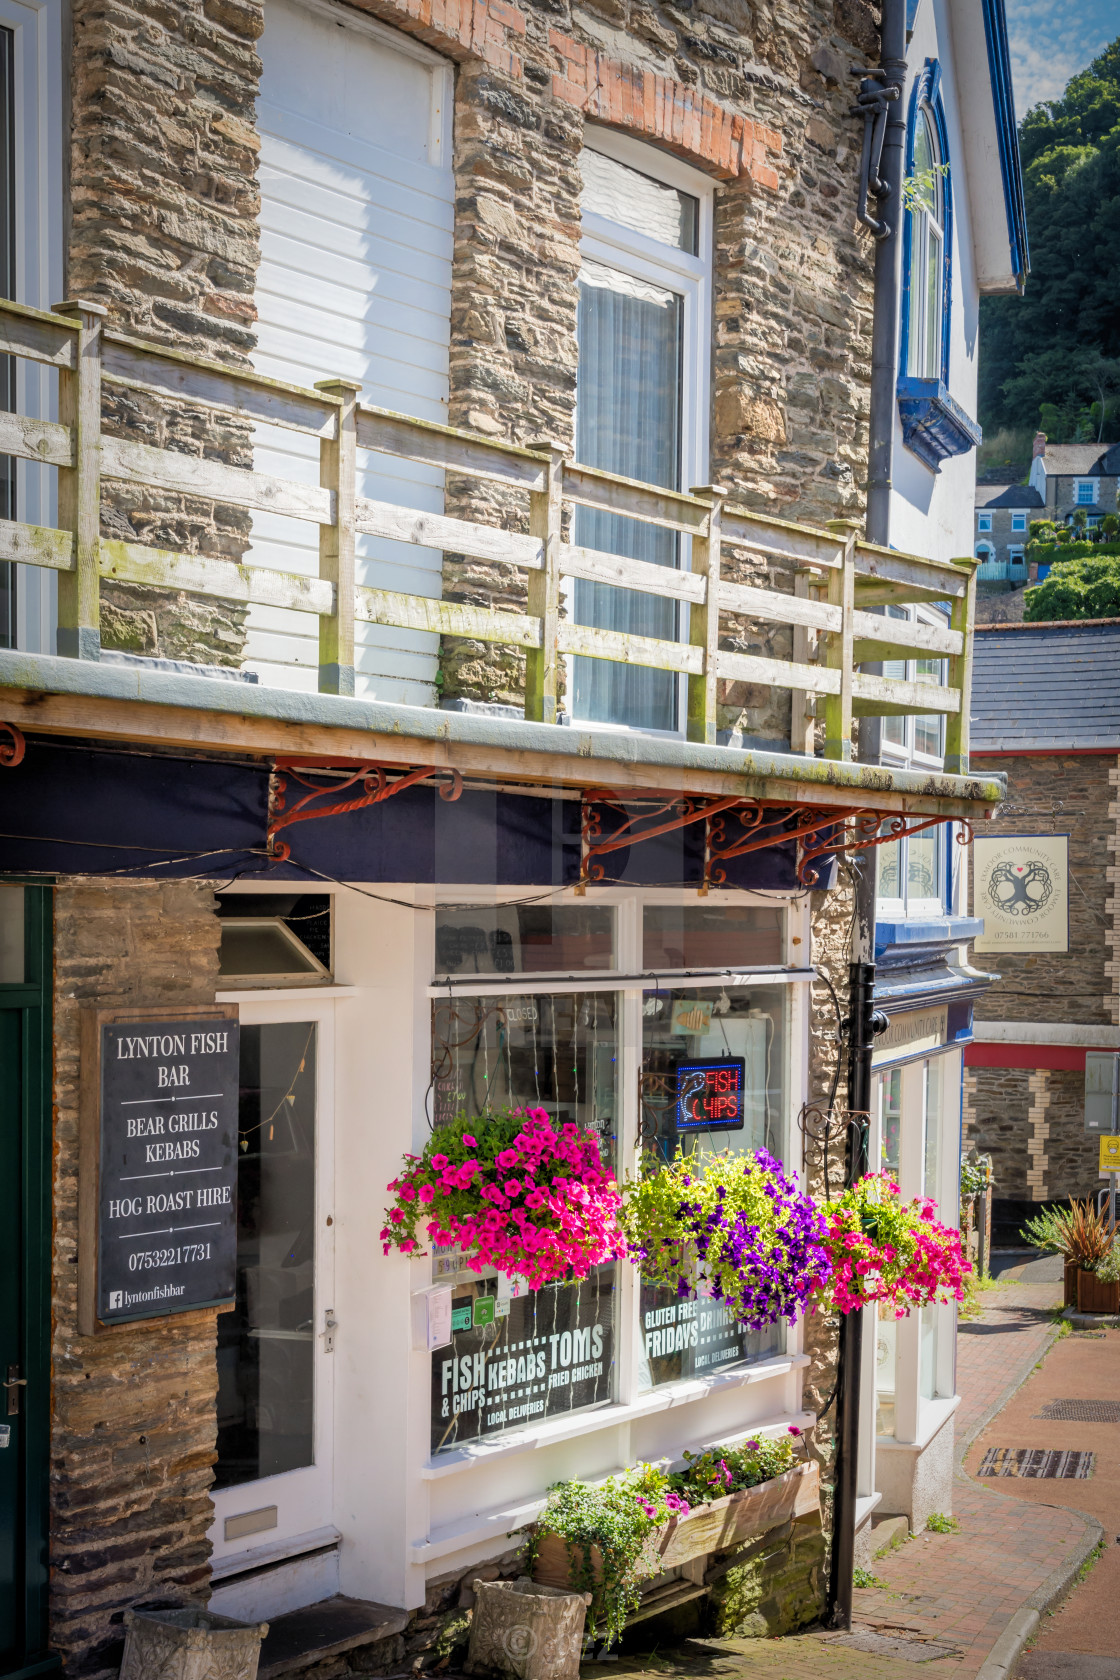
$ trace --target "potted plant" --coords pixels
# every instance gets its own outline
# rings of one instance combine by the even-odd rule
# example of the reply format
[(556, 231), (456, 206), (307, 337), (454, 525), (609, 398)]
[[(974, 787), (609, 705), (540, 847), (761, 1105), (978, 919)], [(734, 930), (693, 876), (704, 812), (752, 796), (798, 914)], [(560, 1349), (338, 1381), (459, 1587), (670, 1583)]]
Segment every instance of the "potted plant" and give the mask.
[(420, 1225), (432, 1243), (460, 1247), (467, 1266), (478, 1273), (491, 1267), (506, 1275), (523, 1278), (532, 1290), (562, 1279), (586, 1278), (595, 1266), (624, 1254), (626, 1245), (619, 1224), (620, 1195), (613, 1176), (603, 1168), (596, 1139), (573, 1122), (557, 1123), (544, 1111), (515, 1109), (467, 1118), (434, 1130), (421, 1155), (407, 1155), (402, 1173), (387, 1186), (393, 1197), (380, 1235), (386, 1255), (394, 1247), (409, 1255), (421, 1250)]
[(655, 1464), (643, 1464), (594, 1486), (575, 1480), (554, 1485), (528, 1545), (534, 1581), (591, 1593), (587, 1622), (589, 1637), (608, 1647), (619, 1637), (628, 1618), (639, 1608), (644, 1583), (697, 1557), (739, 1545), (752, 1535), (820, 1511), (817, 1463), (799, 1461), (794, 1447), (800, 1431), (791, 1426), (784, 1438), (750, 1440), (738, 1447), (683, 1454), (682, 1468), (672, 1473)]
[(622, 1220), (631, 1256), (647, 1282), (671, 1287), (683, 1298), (702, 1285), (750, 1329), (757, 1330), (784, 1318), (793, 1323), (814, 1291), (821, 1287), (828, 1274), (824, 1223), (812, 1199), (802, 1194), (769, 1153), (685, 1155), (679, 1151), (672, 1162), (647, 1169), (640, 1180), (626, 1184)]
[(1120, 1240), (1113, 1238), (1109, 1249), (1097, 1265), (1095, 1272), (1078, 1272), (1078, 1306), (1080, 1311), (1114, 1314), (1120, 1313)]
[(1044, 1252), (1062, 1255), (1064, 1263), (1063, 1290), (1063, 1307), (1077, 1309), (1078, 1275), (1079, 1267), (1072, 1248), (1071, 1219), (1072, 1209), (1055, 1206), (1044, 1208), (1024, 1225), (1020, 1232), (1021, 1239), (1030, 1246), (1039, 1248)]
[(963, 1300), (965, 1278), (973, 1269), (963, 1254), (959, 1232), (939, 1222), (935, 1217), (936, 1203), (924, 1197), (903, 1203), (898, 1185), (885, 1173), (867, 1175), (824, 1206), (826, 1245), (831, 1263), (830, 1273), (817, 1291), (818, 1302), (827, 1309), (846, 1314), (873, 1302), (903, 1318), (914, 1308), (951, 1300)]
[[(1090, 1198), (1080, 1201), (1072, 1199), (1067, 1217), (1068, 1258), (1077, 1266), (1077, 1310), (1084, 1312), (1115, 1312), (1120, 1310), (1120, 1302), (1117, 1298), (1118, 1285), (1108, 1280), (1111, 1269), (1114, 1237), (1105, 1218)], [(1100, 1279), (1100, 1268), (1109, 1261), (1104, 1279)]]

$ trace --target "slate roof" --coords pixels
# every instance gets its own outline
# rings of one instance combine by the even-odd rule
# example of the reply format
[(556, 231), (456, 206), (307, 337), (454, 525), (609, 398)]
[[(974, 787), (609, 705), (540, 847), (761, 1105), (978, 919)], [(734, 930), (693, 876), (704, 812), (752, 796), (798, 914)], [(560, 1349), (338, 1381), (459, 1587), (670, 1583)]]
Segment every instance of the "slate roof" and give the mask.
[[(996, 508), (1025, 509), (1045, 506), (1044, 498), (1034, 486), (1015, 484), (1004, 487), (999, 486), (989, 487), (977, 486), (976, 507), (987, 510)], [(983, 493), (986, 487), (992, 492), (985, 498)]]
[(981, 627), (975, 631), (971, 723), (971, 750), (975, 753), (1100, 748), (1120, 751), (1120, 619), (1071, 623)]
[(1098, 443), (1077, 444), (1047, 444), (1043, 458), (1044, 465), (1048, 474), (1057, 475), (1096, 476), (1102, 473), (1120, 473), (1120, 463), (1116, 460), (1120, 452), (1120, 446)]

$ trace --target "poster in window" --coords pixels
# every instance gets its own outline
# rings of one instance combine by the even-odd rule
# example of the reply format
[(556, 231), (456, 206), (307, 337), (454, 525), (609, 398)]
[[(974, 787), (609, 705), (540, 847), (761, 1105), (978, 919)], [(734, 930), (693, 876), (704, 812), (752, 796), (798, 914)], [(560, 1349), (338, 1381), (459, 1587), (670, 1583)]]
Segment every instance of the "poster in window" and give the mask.
[(973, 840), (973, 913), (984, 920), (984, 933), (973, 942), (976, 952), (1023, 951), (1068, 952), (1068, 835), (1004, 835)]
[(577, 1283), (548, 1287), (505, 1298), (496, 1293), (498, 1280), (463, 1282), (452, 1287), (451, 1344), (432, 1354), (431, 1448), (434, 1453), (485, 1437), (525, 1429), (544, 1419), (606, 1403), (612, 1398), (614, 1355), (614, 1310), (615, 1268), (608, 1264)]

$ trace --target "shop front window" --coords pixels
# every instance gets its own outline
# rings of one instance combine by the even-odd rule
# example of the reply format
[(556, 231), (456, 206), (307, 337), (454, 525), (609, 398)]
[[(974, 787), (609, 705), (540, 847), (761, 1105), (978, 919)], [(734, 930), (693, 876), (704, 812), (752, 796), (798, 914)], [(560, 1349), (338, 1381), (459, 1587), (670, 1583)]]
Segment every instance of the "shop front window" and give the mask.
[(919, 1329), (920, 1351), (919, 1360), (920, 1394), (923, 1399), (932, 1400), (937, 1392), (936, 1380), (939, 1320), (939, 1310), (935, 1307), (925, 1307), (919, 1311)]
[(876, 1434), (885, 1437), (894, 1437), (896, 1430), (897, 1320), (880, 1315), (876, 1331)]
[(941, 1058), (931, 1058), (925, 1065), (925, 1083), (923, 1172), (922, 1195), (938, 1201), (940, 1192), (939, 1177), (942, 1107), (942, 1093), (944, 1074)]
[(316, 1124), (316, 1023), (242, 1024), (239, 1125), (237, 1290), (235, 1310), (218, 1316), (218, 1455), (214, 1485), (218, 1490), (308, 1466), (314, 1462), (314, 1313)]
[[(671, 1161), (678, 1147), (701, 1163), (706, 1155), (767, 1149), (779, 1154), (784, 1102), (786, 994), (779, 987), (715, 987), (656, 990), (645, 994), (642, 1019), (641, 1144), (655, 1159)], [(640, 1286), (642, 1334), (638, 1385), (648, 1388), (757, 1359), (779, 1350), (778, 1327), (747, 1331), (719, 1301), (698, 1293), (695, 1299), (681, 1301), (670, 1287)]]
[(466, 909), (439, 908), (436, 913), (436, 975), (548, 973), (603, 972), (614, 967), (613, 937), (614, 911), (606, 906), (544, 904), (519, 906), (479, 906)]
[(782, 961), (782, 911), (777, 908), (712, 904), (703, 906), (645, 906), (643, 913), (643, 970), (662, 971), (779, 965)]
[[(492, 1270), (481, 1275), (469, 1270), (458, 1250), (435, 1247), (432, 1258), (432, 1279), (451, 1286), (451, 1345), (432, 1355), (431, 1448), (436, 1452), (562, 1414), (606, 1404), (615, 1396), (617, 1266), (608, 1263), (580, 1282), (550, 1285), (535, 1291)], [(453, 1123), (457, 1117), (510, 1107), (542, 1108), (558, 1123), (573, 1122), (598, 1136), (604, 1163), (617, 1171), (619, 1094), (617, 992), (540, 993), (434, 999), (429, 1119), (435, 1128)]]
[(902, 1069), (893, 1068), (879, 1076), (881, 1099), (881, 1170), (890, 1174), (897, 1181), (900, 1170), (900, 1160), (902, 1113)]

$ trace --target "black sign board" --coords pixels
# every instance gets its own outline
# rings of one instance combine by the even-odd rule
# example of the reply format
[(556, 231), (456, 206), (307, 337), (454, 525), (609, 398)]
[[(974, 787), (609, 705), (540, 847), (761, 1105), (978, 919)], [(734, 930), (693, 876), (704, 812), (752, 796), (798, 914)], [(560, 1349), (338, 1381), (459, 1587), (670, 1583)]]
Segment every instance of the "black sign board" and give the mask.
[(99, 1119), (96, 1215), (96, 1317), (102, 1324), (131, 1321), (232, 1301), (235, 1294), (239, 1031), (236, 1017), (197, 1014), (190, 1018), (102, 1021), (99, 1036)]
[(452, 1343), (432, 1354), (432, 1451), (489, 1436), (523, 1429), (542, 1419), (610, 1401), (613, 1381), (615, 1267), (606, 1264), (578, 1283), (546, 1287), (506, 1301), (497, 1300), (495, 1280), (453, 1288)]
[(679, 1062), (676, 1069), (677, 1129), (682, 1132), (701, 1130), (717, 1131), (742, 1129), (744, 1125), (745, 1060), (741, 1058), (695, 1059)]

